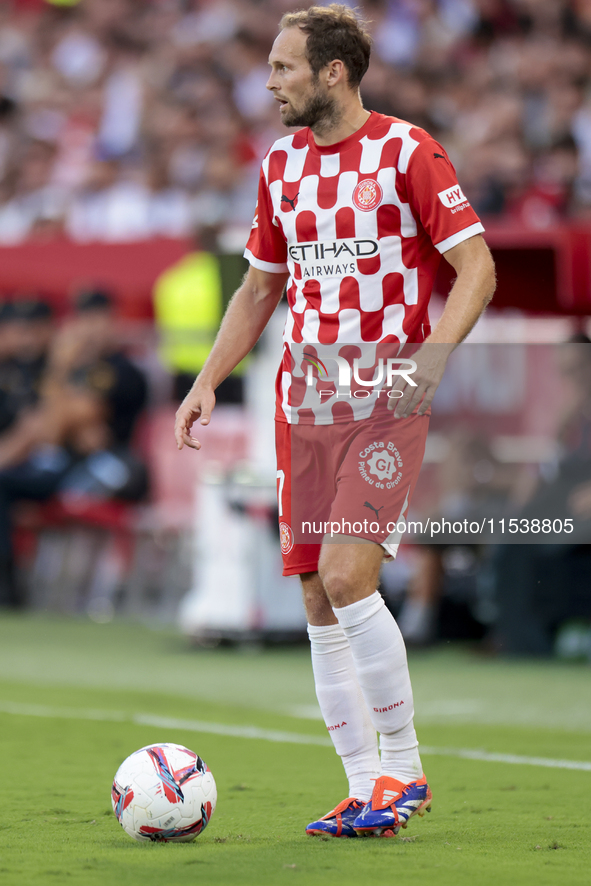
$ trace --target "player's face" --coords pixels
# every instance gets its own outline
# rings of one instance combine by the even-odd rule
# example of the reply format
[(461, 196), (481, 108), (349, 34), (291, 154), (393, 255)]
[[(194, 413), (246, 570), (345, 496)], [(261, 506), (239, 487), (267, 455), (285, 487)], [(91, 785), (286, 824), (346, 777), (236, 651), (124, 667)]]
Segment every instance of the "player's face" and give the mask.
[(335, 113), (335, 103), (328, 93), (327, 89), (314, 74), (306, 57), (305, 52), (307, 36), (297, 27), (284, 29), (275, 40), (269, 59), (272, 70), (267, 86), (279, 104), (281, 120), (287, 126), (307, 126), (312, 127), (333, 117)]

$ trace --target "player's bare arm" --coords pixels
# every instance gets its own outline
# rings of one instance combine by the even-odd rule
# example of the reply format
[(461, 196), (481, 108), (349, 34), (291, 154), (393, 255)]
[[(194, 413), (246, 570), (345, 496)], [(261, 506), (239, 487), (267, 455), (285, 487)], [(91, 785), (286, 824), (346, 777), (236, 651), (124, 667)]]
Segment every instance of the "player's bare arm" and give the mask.
[(402, 398), (390, 401), (396, 418), (407, 417), (420, 403), (419, 414), (424, 414), (428, 409), (443, 375), (448, 358), (457, 345), (468, 335), (492, 298), (496, 283), (493, 259), (482, 235), (479, 234), (460, 243), (443, 254), (457, 273), (457, 277), (448, 297), (444, 311), (435, 328), (415, 357), (417, 368), (413, 375), (416, 387), (401, 383), (397, 388), (405, 393)]
[(270, 273), (251, 266), (242, 283), (230, 302), (211, 352), (201, 372), (176, 413), (175, 437), (179, 451), (185, 445), (198, 450), (202, 445), (190, 432), (195, 421), (200, 420), (201, 425), (208, 425), (215, 402), (215, 389), (251, 350), (258, 340), (280, 300), (288, 274)]

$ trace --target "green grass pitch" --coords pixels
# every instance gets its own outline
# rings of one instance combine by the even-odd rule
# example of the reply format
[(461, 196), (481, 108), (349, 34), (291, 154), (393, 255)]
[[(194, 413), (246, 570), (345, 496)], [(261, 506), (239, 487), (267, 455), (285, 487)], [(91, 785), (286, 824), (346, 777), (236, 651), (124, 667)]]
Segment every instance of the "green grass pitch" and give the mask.
[[(342, 840), (307, 838), (303, 828), (347, 794), (341, 767), (317, 718), (307, 649), (284, 649), (254, 653), (243, 650), (194, 651), (172, 632), (121, 623), (98, 625), (86, 621), (3, 615), (0, 619), (0, 885), (5, 886), (78, 886), (174, 886), (192, 883), (332, 886), (337, 884), (412, 883), (512, 886), (590, 883), (591, 860), (590, 771), (474, 759), (436, 753), (443, 748), (575, 761), (591, 761), (591, 670), (588, 666), (484, 661), (461, 649), (445, 649), (411, 656), (419, 737), (430, 752), (422, 758), (434, 795), (433, 812), (421, 820), (414, 818), (399, 838)], [(111, 812), (110, 785), (120, 761), (140, 746), (161, 741), (180, 742), (201, 754), (216, 775), (219, 805), (206, 831), (190, 844), (137, 844), (124, 833)], [(310, 737), (311, 744), (200, 731), (196, 724), (148, 725), (158, 717), (217, 724), (213, 729), (253, 727)]]

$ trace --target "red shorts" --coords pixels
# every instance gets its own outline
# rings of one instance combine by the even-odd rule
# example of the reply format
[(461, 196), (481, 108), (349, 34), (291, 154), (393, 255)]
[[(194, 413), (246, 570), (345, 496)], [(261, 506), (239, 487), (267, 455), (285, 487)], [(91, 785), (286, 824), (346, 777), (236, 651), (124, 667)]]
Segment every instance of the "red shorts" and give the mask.
[(317, 571), (321, 545), (336, 535), (367, 539), (383, 546), (386, 556), (395, 556), (404, 530), (409, 505), (422, 463), (429, 420), (429, 415), (395, 419), (390, 411), (382, 410), (377, 416), (357, 422), (342, 422), (329, 425), (293, 425), (276, 421), (276, 440), (280, 539), (285, 575)]

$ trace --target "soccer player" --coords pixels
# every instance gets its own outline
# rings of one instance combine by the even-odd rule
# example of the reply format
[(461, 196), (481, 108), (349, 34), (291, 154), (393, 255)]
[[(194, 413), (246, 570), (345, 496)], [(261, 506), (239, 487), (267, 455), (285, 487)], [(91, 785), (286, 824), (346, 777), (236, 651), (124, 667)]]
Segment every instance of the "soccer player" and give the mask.
[[(305, 829), (310, 834), (393, 836), (415, 814), (430, 808), (431, 793), (422, 769), (413, 721), (413, 700), (403, 639), (377, 588), (382, 558), (395, 555), (423, 454), (430, 404), (452, 350), (470, 331), (494, 292), (494, 267), (483, 237), (481, 223), (463, 194), (445, 150), (424, 131), (409, 123), (363, 109), (358, 86), (368, 67), (371, 41), (362, 23), (348, 7), (334, 4), (284, 15), (269, 58), (271, 72), (267, 85), (277, 101), (282, 122), (299, 130), (275, 142), (262, 164), (257, 211), (245, 254), (251, 267), (228, 308), (210, 357), (178, 411), (175, 429), (177, 446), (201, 447), (192, 433), (193, 422), (208, 423), (215, 404), (215, 389), (256, 343), (287, 286), (288, 313), (284, 335), (284, 352), (277, 383), (277, 444), (281, 541), (285, 574), (300, 574), (309, 628), (316, 691), (322, 714), (349, 781), (348, 797)], [(344, 529), (337, 537), (303, 541), (293, 514), (329, 496), (330, 518)], [(441, 254), (456, 270), (456, 279), (436, 328), (430, 332), (426, 310)], [(394, 353), (414, 342), (412, 376), (371, 381), (385, 347)], [(370, 375), (355, 365), (348, 400), (340, 397), (331, 370), (352, 358), (350, 346)], [(355, 508), (376, 521), (355, 522)], [(384, 537), (384, 515), (395, 524)]]

